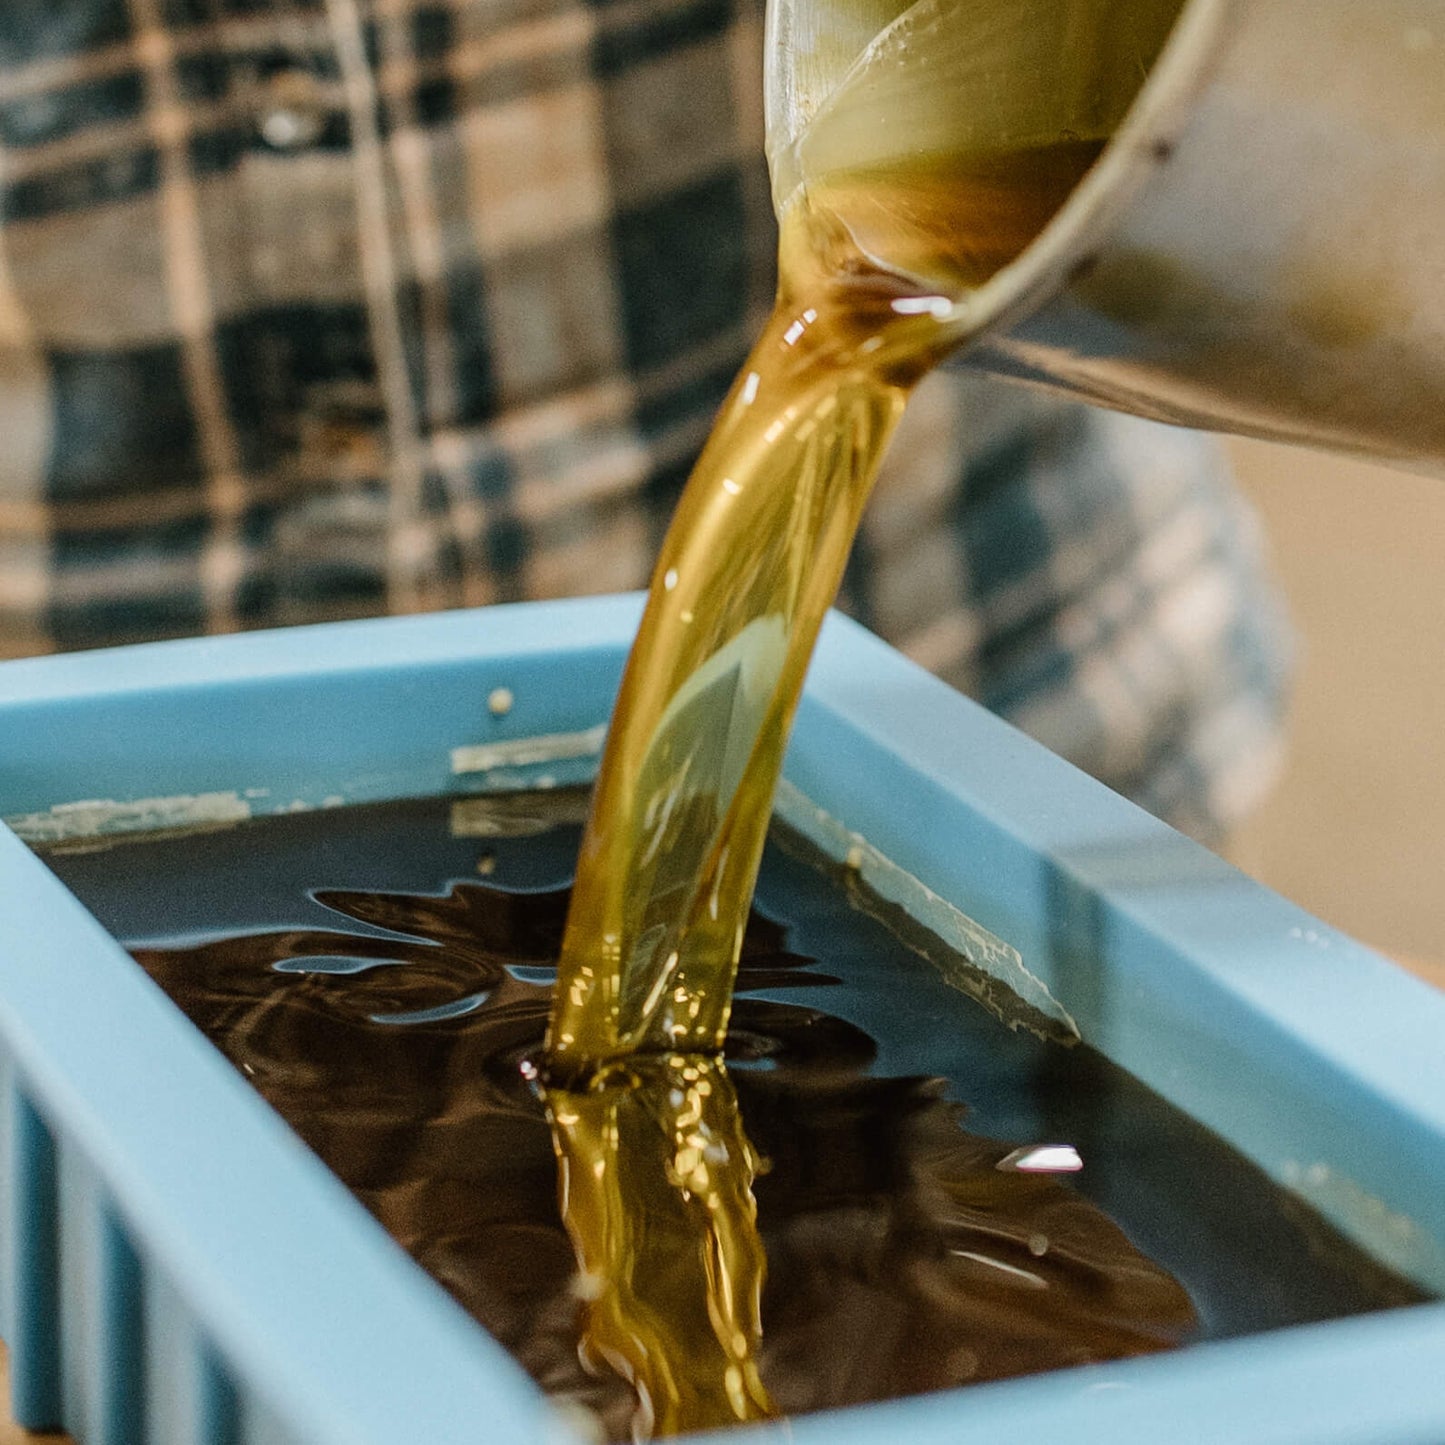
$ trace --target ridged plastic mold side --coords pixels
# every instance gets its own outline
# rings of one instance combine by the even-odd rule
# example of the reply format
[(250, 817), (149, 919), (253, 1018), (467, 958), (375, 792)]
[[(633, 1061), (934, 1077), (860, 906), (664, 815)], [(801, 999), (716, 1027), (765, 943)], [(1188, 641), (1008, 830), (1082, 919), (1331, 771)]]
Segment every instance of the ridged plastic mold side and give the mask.
[(10, 1354), (13, 1414), (19, 1423), (31, 1429), (53, 1428), (64, 1422), (60, 1375), (57, 1174), (56, 1149), (53, 1137), (24, 1089), (8, 1056), (3, 1065), (3, 1190), (4, 1323)]
[(3, 1123), (0, 1127), (0, 1256), (3, 1260), (0, 1313), (10, 1352), (12, 1411), (18, 1423), (32, 1430), (66, 1429), (85, 1445), (296, 1445), (292, 1436), (256, 1401), (246, 1405), (221, 1356), (171, 1282), (143, 1255), (82, 1150), (48, 1125), (10, 1060), (0, 1059)]

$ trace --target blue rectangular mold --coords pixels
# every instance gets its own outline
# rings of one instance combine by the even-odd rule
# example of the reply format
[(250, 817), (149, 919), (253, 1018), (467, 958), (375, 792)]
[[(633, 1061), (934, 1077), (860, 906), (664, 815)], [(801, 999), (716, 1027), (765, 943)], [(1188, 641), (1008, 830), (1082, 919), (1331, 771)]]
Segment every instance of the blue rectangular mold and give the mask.
[[(0, 1329), (10, 1346), (16, 1415), (31, 1426), (64, 1425), (89, 1445), (531, 1445), (573, 1438), (523, 1373), (399, 1249), (8, 828), (0, 831)], [(1380, 1259), (1445, 1295), (1445, 1000), (1132, 807), (835, 616), (826, 626), (788, 760), (791, 808), (805, 798), (832, 818), (823, 833), (839, 851), (860, 842), (921, 913), (959, 910), (1011, 945), (1094, 1046), (1226, 1138)], [(25, 836), (165, 825), (307, 807), (587, 777), (638, 613), (632, 597), (319, 627), (0, 664), (0, 814)], [(994, 1445), (1006, 1438), (1104, 1442), (1308, 1442), (1312, 1445), (1423, 1445), (1445, 1441), (1445, 1303), (790, 1422), (792, 1442)], [(510, 709), (487, 707), (497, 688), (510, 690)], [(778, 1433), (729, 1431), (731, 1445)]]

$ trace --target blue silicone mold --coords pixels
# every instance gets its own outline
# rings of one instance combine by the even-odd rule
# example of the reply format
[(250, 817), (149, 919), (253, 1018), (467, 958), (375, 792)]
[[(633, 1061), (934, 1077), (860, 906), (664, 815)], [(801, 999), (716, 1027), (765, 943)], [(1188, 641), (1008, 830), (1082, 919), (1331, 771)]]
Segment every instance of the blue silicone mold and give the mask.
[[(0, 812), (16, 831), (0, 828), (0, 1328), (9, 1344), (17, 1417), (33, 1426), (63, 1425), (89, 1445), (521, 1445), (572, 1438), (528, 1379), (396, 1246), (36, 859), (17, 832), (30, 839), (589, 776), (639, 607), (632, 597), (337, 625), (0, 664)], [(862, 841), (916, 912), (958, 909), (1012, 947), (1091, 1043), (1222, 1135), (1375, 1255), (1437, 1293), (1445, 1292), (1445, 1000), (1130, 806), (835, 616), (826, 626), (788, 759), (789, 802), (838, 851)], [(791, 1422), (785, 1437), (799, 1445), (943, 1444), (1052, 1437), (1079, 1445), (1185, 1441), (1387, 1445), (1445, 1441), (1445, 1305), (1431, 1305)], [(510, 709), (487, 707), (497, 688), (511, 692)], [(770, 1432), (730, 1431), (732, 1445)]]

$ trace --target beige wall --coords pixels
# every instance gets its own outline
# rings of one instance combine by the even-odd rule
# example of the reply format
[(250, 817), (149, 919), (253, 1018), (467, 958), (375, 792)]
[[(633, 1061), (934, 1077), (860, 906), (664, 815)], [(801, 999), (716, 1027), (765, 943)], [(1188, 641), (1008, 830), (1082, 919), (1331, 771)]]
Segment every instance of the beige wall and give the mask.
[(1242, 484), (1261, 512), (1292, 605), (1302, 644), (1288, 769), (1276, 793), (1236, 843), (1236, 862), (1334, 925), (1381, 950), (1420, 963), (1445, 984), (1445, 588), (1445, 482), (1262, 443), (1230, 443)]

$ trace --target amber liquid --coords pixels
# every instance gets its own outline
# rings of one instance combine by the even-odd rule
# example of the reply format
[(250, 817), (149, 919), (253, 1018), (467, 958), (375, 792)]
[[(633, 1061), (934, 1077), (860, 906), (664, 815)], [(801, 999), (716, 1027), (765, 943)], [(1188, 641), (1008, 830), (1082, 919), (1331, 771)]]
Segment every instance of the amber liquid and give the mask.
[[(769, 849), (745, 938), (724, 1065), (667, 1055), (632, 1060), (576, 1097), (540, 1096), (518, 1065), (540, 1056), (583, 800), (555, 794), (465, 800), (459, 820), (445, 798), (281, 815), (210, 833), (51, 856), (51, 865), (401, 1243), (558, 1400), (586, 1412), (612, 1440), (661, 1433), (688, 1421), (798, 1413), (1107, 1360), (1414, 1301), (1420, 1293), (1378, 1267), (1209, 1133), (1093, 1052), (1010, 1030), (953, 984), (960, 960), (927, 961), (858, 883), (785, 835)], [(1060, 1177), (1005, 1168), (1021, 1145), (1072, 1143), (1084, 1169)]]
[(559, 1170), (558, 1185), (562, 1216), (576, 1252), (580, 1295), (587, 1311), (580, 1347), (594, 1370), (614, 1369), (638, 1396), (631, 1427), (634, 1438), (769, 1417), (775, 1409), (759, 1372), (762, 1296), (766, 1270), (753, 1187), (761, 1162), (745, 1133), (732, 1081), (720, 1056), (664, 1054), (636, 1056), (591, 1076), (582, 1088), (543, 1090)]
[(834, 595), (883, 452), (915, 383), (958, 338), (955, 301), (1016, 257), (1038, 234), (1097, 156), (1099, 142), (1068, 140), (1000, 154), (922, 158), (907, 167), (852, 172), (802, 187), (783, 215), (777, 307), (723, 407), (670, 528), (620, 689), (578, 865), (547, 1042), (547, 1101), (559, 1163), (563, 1213), (589, 1287), (587, 1350), (634, 1384), (650, 1434), (765, 1418), (775, 1410), (757, 1370), (765, 1257), (755, 1226), (754, 1161), (721, 1060), (738, 960), (787, 737), (817, 633)]
[[(637, 1052), (716, 1054), (726, 1031), (732, 978), (786, 740), (817, 631), (834, 596), (880, 459), (914, 384), (956, 338), (955, 304), (917, 274), (965, 293), (1018, 255), (1054, 213), (1099, 153), (1096, 141), (1063, 141), (1017, 154), (922, 159), (910, 170), (853, 174), (803, 190), (783, 215), (778, 306), (723, 407), (667, 535), (616, 706), (580, 860), (548, 1045), (554, 1075), (574, 1079), (606, 1061)], [(872, 258), (881, 252), (905, 270), (885, 270)]]
[(1028, 248), (1093, 164), (1166, 37), (1181, 0), (914, 0), (885, 22), (887, 6), (831, 15), (793, 59), (816, 66), (831, 46), (844, 52), (825, 97), (808, 81), (791, 94), (819, 101), (805, 123), (772, 124), (770, 163), (780, 213), (779, 290), (774, 312), (724, 405), (666, 538), (615, 709), (578, 866), (547, 1042), (547, 1093), (562, 1174), (564, 1214), (586, 1276), (597, 1281), (588, 1339), (637, 1389), (657, 1429), (688, 1429), (767, 1415), (774, 1407), (755, 1369), (764, 1256), (753, 1222), (754, 1153), (737, 1119), (719, 1056), (728, 1028), (734, 977), (785, 745), (816, 635), (837, 587), (881, 458), (913, 386), (940, 357), (969, 338), (967, 297)]
[[(765, 1258), (755, 1225), (754, 1160), (721, 1059), (736, 968), (788, 733), (817, 633), (835, 593), (880, 460), (912, 387), (956, 336), (953, 301), (917, 276), (965, 293), (1017, 256), (1047, 222), (1097, 155), (1098, 144), (1072, 141), (987, 158), (926, 158), (907, 170), (860, 173), (802, 189), (783, 215), (778, 305), (726, 402), (671, 525), (622, 683), (578, 866), (548, 1038), (548, 1105), (559, 1161), (563, 1213), (590, 1288), (587, 1348), (635, 1385), (649, 1431), (670, 1432), (767, 1417), (775, 1410), (757, 1370)], [(903, 270), (885, 269), (872, 257), (882, 253)]]

